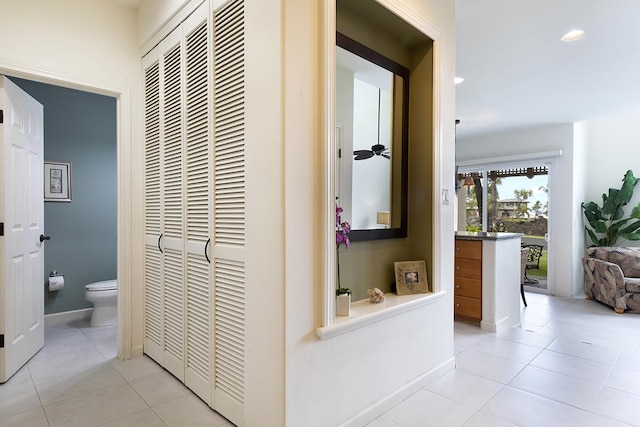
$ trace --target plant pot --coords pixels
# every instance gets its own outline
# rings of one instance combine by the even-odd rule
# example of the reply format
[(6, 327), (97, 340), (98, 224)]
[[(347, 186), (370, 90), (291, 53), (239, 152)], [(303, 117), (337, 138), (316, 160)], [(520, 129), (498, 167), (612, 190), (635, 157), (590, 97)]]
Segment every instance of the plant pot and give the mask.
[(342, 294), (337, 296), (336, 313), (337, 316), (350, 316), (350, 311), (351, 295), (349, 294)]

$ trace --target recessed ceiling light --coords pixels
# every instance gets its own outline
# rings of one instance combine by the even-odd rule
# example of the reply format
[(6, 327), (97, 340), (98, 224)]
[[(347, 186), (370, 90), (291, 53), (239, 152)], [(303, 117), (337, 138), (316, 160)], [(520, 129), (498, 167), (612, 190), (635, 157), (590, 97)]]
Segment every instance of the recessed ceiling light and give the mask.
[(562, 41), (574, 41), (580, 39), (586, 35), (586, 31), (582, 30), (571, 30), (563, 35), (561, 38)]
[(454, 77), (454, 84), (456, 84), (456, 85), (461, 83), (464, 82), (465, 79), (461, 77)]

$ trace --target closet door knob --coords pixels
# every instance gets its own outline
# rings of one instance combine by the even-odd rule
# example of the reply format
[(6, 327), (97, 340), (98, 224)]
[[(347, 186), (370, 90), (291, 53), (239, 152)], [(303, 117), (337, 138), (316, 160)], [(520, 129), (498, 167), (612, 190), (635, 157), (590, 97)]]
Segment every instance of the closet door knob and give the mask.
[(209, 258), (208, 256), (207, 249), (211, 239), (209, 238), (206, 243), (205, 246), (204, 250), (204, 254), (206, 259), (209, 264), (211, 263)]
[(160, 252), (161, 253), (163, 253), (163, 251), (161, 247), (161, 240), (163, 236), (163, 234), (159, 234), (161, 235), (159, 236), (157, 245)]
[(47, 241), (51, 239), (51, 238), (52, 237), (48, 236), (42, 234), (39, 236), (39, 240), (41, 243), (45, 241), (46, 239)]

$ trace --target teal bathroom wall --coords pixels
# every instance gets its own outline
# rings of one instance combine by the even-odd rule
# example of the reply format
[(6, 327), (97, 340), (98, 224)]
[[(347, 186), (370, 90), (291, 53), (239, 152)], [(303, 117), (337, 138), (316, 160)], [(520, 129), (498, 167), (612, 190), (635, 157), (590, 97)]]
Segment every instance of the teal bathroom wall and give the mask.
[(45, 300), (45, 314), (50, 314), (92, 307), (84, 298), (84, 286), (92, 282), (117, 278), (116, 243), (117, 211), (116, 188), (117, 173), (116, 169), (117, 143), (116, 98), (109, 97), (15, 78), (10, 79), (44, 106), (44, 160), (71, 163), (71, 202), (44, 202), (44, 224), (45, 234), (51, 236), (51, 240), (45, 243), (45, 282), (52, 269), (65, 274), (65, 288), (59, 291), (49, 292), (43, 282), (43, 292)]

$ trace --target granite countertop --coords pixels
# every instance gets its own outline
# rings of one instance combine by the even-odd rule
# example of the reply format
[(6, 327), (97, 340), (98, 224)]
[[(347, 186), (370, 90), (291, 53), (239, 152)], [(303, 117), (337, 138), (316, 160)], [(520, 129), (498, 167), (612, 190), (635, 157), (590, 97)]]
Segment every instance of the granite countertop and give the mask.
[(516, 238), (520, 238), (524, 235), (520, 233), (496, 232), (468, 232), (464, 231), (458, 232), (458, 230), (455, 234), (455, 238), (461, 240), (502, 240)]

